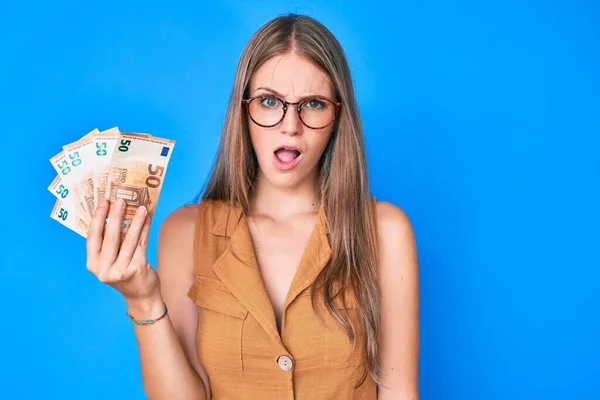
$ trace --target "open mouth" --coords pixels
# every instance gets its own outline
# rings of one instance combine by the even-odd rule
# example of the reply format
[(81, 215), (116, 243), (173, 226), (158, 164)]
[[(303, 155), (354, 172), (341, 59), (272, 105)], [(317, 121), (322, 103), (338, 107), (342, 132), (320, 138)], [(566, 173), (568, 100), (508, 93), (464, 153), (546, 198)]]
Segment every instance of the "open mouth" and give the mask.
[(301, 158), (302, 153), (297, 149), (293, 147), (280, 147), (274, 151), (274, 162), (276, 167), (281, 170), (287, 170), (291, 169), (296, 166)]

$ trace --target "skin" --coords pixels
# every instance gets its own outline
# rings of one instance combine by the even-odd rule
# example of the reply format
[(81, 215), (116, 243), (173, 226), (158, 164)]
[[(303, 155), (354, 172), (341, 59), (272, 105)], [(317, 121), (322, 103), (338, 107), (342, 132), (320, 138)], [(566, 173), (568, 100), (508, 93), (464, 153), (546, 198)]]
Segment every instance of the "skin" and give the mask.
[[(195, 339), (198, 321), (196, 306), (186, 294), (194, 279), (192, 249), (197, 208), (184, 206), (170, 214), (162, 224), (159, 235), (157, 272), (147, 266), (146, 249), (149, 225), (144, 214), (136, 216), (124, 242), (120, 243), (119, 226), (124, 209), (104, 203), (95, 212), (88, 236), (88, 269), (102, 281), (112, 286), (123, 294), (130, 314), (140, 318), (155, 318), (164, 312), (163, 302), (169, 304), (169, 314), (156, 324), (134, 328), (139, 348), (145, 390), (148, 398), (193, 399), (210, 398), (210, 382), (197, 358)], [(316, 196), (316, 166), (331, 136), (331, 127), (319, 130), (309, 129), (301, 123), (294, 107), (289, 107), (284, 120), (276, 127), (266, 128), (250, 123), (251, 140), (260, 166), (256, 192), (252, 200), (249, 224), (258, 263), (276, 315), (279, 321), (284, 300), (316, 219), (319, 206)], [(418, 399), (419, 297), (418, 266), (413, 229), (407, 216), (399, 207), (386, 202), (377, 202), (376, 211), (379, 238), (381, 301), (380, 361), (383, 383), (379, 392), (379, 399)], [(254, 74), (251, 83), (252, 95), (275, 91), (288, 101), (295, 102), (304, 96), (319, 95), (333, 99), (333, 88), (327, 75), (308, 61), (292, 53), (269, 60)], [(292, 171), (279, 172), (272, 163), (274, 149), (282, 145), (294, 145), (302, 149), (302, 159)], [(104, 220), (108, 214), (111, 218), (105, 229)]]

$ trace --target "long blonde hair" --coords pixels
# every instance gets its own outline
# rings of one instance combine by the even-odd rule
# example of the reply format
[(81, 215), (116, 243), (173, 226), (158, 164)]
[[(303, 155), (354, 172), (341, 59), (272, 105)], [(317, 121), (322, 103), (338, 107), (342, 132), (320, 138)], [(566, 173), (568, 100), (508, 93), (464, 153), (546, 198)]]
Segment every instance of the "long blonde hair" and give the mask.
[(351, 341), (356, 345), (357, 331), (347, 314), (342, 314), (332, 301), (335, 296), (349, 287), (354, 292), (364, 334), (364, 342), (366, 371), (379, 382), (378, 347), (380, 296), (377, 274), (377, 251), (375, 217), (369, 186), (363, 133), (348, 65), (343, 49), (330, 31), (319, 22), (309, 17), (292, 14), (273, 19), (260, 28), (252, 37), (243, 51), (238, 64), (215, 164), (201, 196), (202, 200), (220, 200), (239, 205), (245, 214), (249, 214), (251, 200), (259, 166), (251, 144), (247, 117), (241, 101), (248, 95), (251, 78), (256, 70), (271, 57), (293, 52), (308, 59), (328, 74), (332, 82), (338, 100), (342, 105), (329, 142), (319, 163), (319, 183), (328, 223), (331, 258), (316, 279), (312, 289), (313, 300), (319, 290), (326, 302), (326, 308), (344, 328)]

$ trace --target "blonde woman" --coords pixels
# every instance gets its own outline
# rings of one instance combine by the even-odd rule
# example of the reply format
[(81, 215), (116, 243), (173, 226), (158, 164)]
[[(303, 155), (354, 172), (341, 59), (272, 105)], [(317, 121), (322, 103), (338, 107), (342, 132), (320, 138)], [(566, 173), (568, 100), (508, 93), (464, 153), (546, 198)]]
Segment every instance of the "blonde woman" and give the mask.
[(363, 135), (348, 64), (338, 41), (322, 24), (306, 16), (291, 15), (275, 18), (256, 31), (240, 57), (214, 168), (198, 203), (178, 208), (164, 220), (159, 235), (157, 272), (146, 263), (146, 250), (149, 222), (142, 207), (121, 244), (119, 237), (123, 203), (101, 204), (96, 212), (88, 236), (88, 269), (123, 294), (139, 346), (144, 388), (149, 399), (412, 399), (418, 399), (419, 307), (418, 270), (414, 236), (408, 217), (395, 204), (376, 202), (369, 192)]

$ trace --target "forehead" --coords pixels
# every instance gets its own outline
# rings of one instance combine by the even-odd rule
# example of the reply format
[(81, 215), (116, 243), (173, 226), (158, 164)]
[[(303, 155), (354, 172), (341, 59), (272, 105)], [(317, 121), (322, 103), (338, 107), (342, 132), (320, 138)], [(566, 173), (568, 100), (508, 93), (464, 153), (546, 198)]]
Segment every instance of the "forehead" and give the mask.
[(271, 58), (261, 65), (255, 72), (251, 80), (251, 90), (254, 91), (260, 87), (266, 87), (274, 90), (284, 95), (290, 99), (312, 95), (319, 95), (329, 97), (333, 97), (333, 90), (331, 80), (325, 72), (307, 59), (298, 55), (292, 53), (281, 56), (276, 56)]

